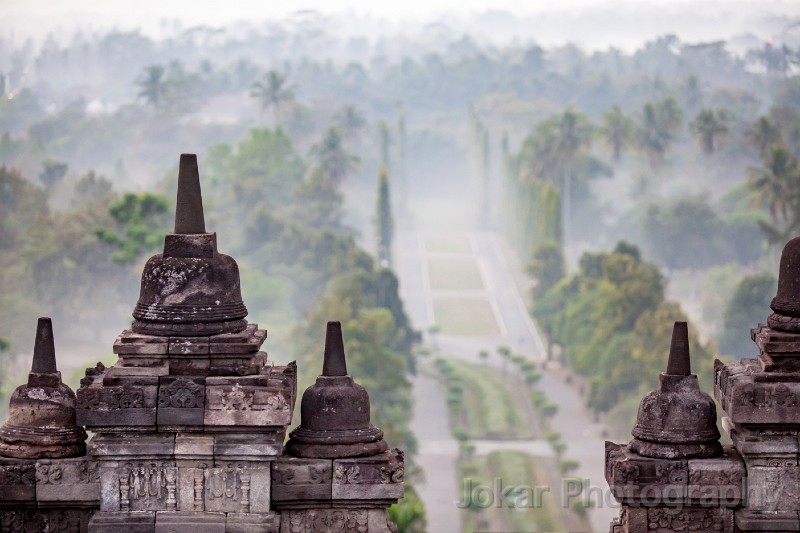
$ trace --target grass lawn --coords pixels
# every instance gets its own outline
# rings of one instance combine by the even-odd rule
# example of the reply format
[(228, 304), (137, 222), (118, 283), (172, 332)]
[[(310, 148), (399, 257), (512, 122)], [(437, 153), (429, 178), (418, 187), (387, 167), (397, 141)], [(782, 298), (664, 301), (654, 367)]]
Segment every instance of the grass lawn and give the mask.
[(482, 290), (485, 288), (481, 274), (478, 265), (477, 260), (473, 258), (451, 258), (435, 257), (428, 259), (428, 270), (431, 289), (436, 290)]
[(426, 251), (432, 253), (472, 254), (473, 252), (468, 235), (461, 233), (428, 233), (424, 235), (424, 243)]
[(439, 329), (440, 333), (447, 335), (476, 336), (497, 336), (500, 332), (488, 298), (479, 297), (475, 298), (465, 297), (440, 297), (433, 299), (434, 322)]
[[(572, 512), (560, 507), (555, 493), (561, 488), (550, 487), (550, 491), (542, 490), (537, 491), (535, 487), (549, 487), (548, 483), (541, 475), (547, 459), (537, 458), (521, 452), (504, 451), (491, 453), (484, 457), (473, 457), (468, 461), (460, 461), (461, 476), (473, 479), (473, 494), (478, 504), (465, 514), (464, 531), (519, 531), (532, 532), (567, 531), (563, 514)], [(495, 498), (490, 502), (479, 500), (486, 497), (486, 491), (476, 493), (474, 487), (482, 485), (490, 487), (493, 493), (498, 487), (496, 480), (501, 480), (502, 489), (513, 486), (521, 489), (517, 492), (519, 500), (511, 496), (498, 503), (497, 494), (491, 494)], [(515, 507), (515, 502), (519, 503), (519, 507)], [(460, 487), (464, 486), (460, 479)]]
[(445, 358), (449, 372), (439, 372), (448, 398), (454, 394), (452, 390), (455, 385), (458, 390), (454, 403), (449, 401), (450, 417), (453, 433), (462, 432), (471, 439), (487, 439), (512, 440), (533, 438), (533, 430), (527, 423), (523, 414), (525, 410), (525, 398), (515, 394), (507, 384), (507, 376), (498, 370), (481, 365)]

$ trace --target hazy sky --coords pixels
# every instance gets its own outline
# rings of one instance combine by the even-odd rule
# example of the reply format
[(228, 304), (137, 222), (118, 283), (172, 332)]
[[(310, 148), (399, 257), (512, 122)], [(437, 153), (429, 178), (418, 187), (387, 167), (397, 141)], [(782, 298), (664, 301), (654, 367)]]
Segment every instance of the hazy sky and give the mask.
[[(780, 25), (763, 25), (774, 15), (800, 17), (800, 0), (721, 0), (717, 1), (677, 0), (326, 0), (230, 0), (226, 1), (167, 0), (0, 0), (0, 36), (20, 39), (32, 35), (41, 37), (45, 32), (102, 29), (114, 26), (120, 29), (138, 28), (154, 37), (170, 32), (170, 24), (164, 22), (179, 20), (182, 26), (203, 25), (219, 26), (237, 21), (258, 22), (269, 19), (286, 19), (303, 10), (314, 10), (326, 15), (349, 13), (345, 20), (376, 30), (380, 24), (365, 24), (370, 19), (380, 18), (392, 30), (406, 30), (433, 19), (442, 19), (457, 28), (472, 30), (474, 15), (491, 11), (507, 11), (525, 20), (512, 31), (519, 33), (529, 31), (540, 43), (578, 41), (587, 35), (605, 35), (595, 46), (626, 45), (630, 40), (673, 32), (689, 39), (718, 39), (749, 32), (764, 35)], [(503, 27), (490, 27), (492, 33), (502, 32)], [(359, 30), (351, 24), (348, 30), (352, 32)], [(384, 34), (387, 28), (377, 29)]]

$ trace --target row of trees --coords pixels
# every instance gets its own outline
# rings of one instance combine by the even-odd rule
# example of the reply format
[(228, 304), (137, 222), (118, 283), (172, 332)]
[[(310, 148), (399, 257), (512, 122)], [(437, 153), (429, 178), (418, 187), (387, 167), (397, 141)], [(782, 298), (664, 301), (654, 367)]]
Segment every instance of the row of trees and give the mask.
[[(587, 378), (589, 384), (588, 405), (597, 412), (607, 412), (620, 405), (626, 409), (623, 419), (627, 425), (636, 412), (624, 402), (630, 398), (637, 398), (654, 387), (658, 375), (665, 367), (673, 321), (687, 319), (679, 305), (664, 298), (665, 281), (656, 266), (643, 260), (637, 247), (621, 241), (612, 252), (584, 253), (580, 260), (578, 272), (567, 276), (563, 270), (563, 262), (557, 248), (548, 247), (538, 250), (531, 269), (539, 281), (532, 311), (545, 331), (550, 343), (561, 346), (565, 360), (573, 370)], [(693, 332), (691, 336), (693, 371), (707, 379), (713, 363), (710, 353)]]

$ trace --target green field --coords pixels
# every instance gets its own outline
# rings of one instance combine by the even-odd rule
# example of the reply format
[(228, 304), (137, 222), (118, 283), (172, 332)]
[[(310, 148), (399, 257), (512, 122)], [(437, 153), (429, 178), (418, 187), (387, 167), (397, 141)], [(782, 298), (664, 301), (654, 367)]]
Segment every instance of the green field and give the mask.
[(479, 297), (475, 298), (469, 297), (439, 297), (433, 299), (434, 320), (439, 332), (448, 335), (473, 336), (495, 336), (501, 334), (488, 298)]
[(436, 290), (448, 290), (452, 291), (461, 290), (481, 290), (485, 289), (476, 258), (449, 258), (437, 257), (428, 259), (428, 270), (431, 289)]

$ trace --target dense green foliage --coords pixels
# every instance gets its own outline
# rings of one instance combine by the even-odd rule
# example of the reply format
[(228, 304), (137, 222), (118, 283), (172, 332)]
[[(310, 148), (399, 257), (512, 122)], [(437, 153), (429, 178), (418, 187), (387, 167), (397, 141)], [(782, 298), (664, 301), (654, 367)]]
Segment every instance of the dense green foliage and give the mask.
[(755, 327), (759, 323), (764, 323), (771, 312), (769, 306), (777, 288), (777, 280), (772, 274), (759, 274), (744, 277), (740, 282), (734, 292), (724, 316), (724, 330), (721, 337), (719, 349), (723, 354), (732, 356), (743, 357), (754, 355), (756, 349), (750, 338), (750, 329)]
[[(673, 321), (687, 319), (678, 305), (664, 299), (664, 279), (655, 266), (643, 260), (635, 247), (621, 241), (612, 253), (586, 253), (581, 258), (578, 273), (564, 278), (534, 303), (533, 312), (553, 340), (562, 346), (565, 360), (577, 372), (588, 377), (590, 386), (588, 401), (590, 407), (599, 412), (608, 411), (630, 395), (640, 395), (655, 386), (658, 374), (665, 366)], [(710, 370), (710, 356), (692, 335), (693, 360), (698, 372)]]

